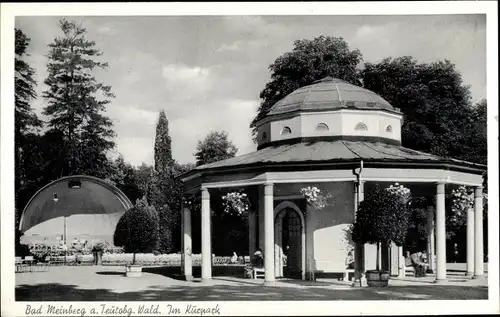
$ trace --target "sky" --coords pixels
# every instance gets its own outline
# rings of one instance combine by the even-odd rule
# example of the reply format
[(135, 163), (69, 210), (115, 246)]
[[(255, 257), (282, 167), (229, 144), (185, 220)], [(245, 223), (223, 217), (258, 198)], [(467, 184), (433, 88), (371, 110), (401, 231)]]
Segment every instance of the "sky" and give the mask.
[[(97, 17), (69, 17), (88, 30), (87, 38), (94, 41), (103, 54), (100, 58), (109, 63), (108, 70), (95, 72), (97, 79), (111, 86), (115, 96), (106, 113), (113, 122), (116, 134), (114, 156), (121, 154), (132, 165), (153, 164), (155, 128), (160, 110), (165, 110), (168, 119), (174, 159), (181, 163), (195, 162), (196, 143), (212, 131), (225, 131), (239, 150), (238, 155), (254, 151), (256, 146), (252, 141), (249, 125), (255, 115), (260, 102), (259, 93), (270, 79), (269, 65), (279, 56), (293, 49), (293, 41), (301, 39), (312, 39), (321, 35), (343, 37), (352, 49), (360, 49), (364, 62), (377, 62), (386, 57), (412, 56), (420, 62), (429, 62), (448, 59), (456, 65), (466, 85), (470, 85), (474, 103), (486, 97), (486, 17), (482, 15), (422, 15), (418, 16), (175, 16), (150, 17), (129, 16)], [(46, 69), (48, 44), (61, 34), (58, 24), (59, 17), (17, 17), (15, 23), (31, 40), (27, 60), (36, 71), (38, 98), (32, 103), (39, 117), (46, 104), (41, 95), (48, 87), (42, 83), (47, 75)]]

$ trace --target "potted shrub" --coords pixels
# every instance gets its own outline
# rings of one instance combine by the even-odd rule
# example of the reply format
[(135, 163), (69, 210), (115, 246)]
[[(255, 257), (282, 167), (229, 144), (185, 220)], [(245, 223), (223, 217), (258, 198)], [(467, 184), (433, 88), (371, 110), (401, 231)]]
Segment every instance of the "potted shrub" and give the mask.
[(159, 217), (154, 207), (148, 205), (145, 196), (141, 199), (137, 200), (136, 205), (124, 213), (118, 223), (114, 235), (114, 245), (124, 248), (125, 253), (133, 253), (133, 258), (132, 263), (126, 265), (126, 277), (141, 277), (142, 266), (136, 262), (136, 253), (150, 253), (157, 245), (159, 234)]
[(399, 184), (383, 189), (378, 186), (372, 191), (368, 193), (364, 200), (359, 205), (355, 222), (352, 229), (352, 237), (355, 242), (361, 244), (376, 244), (377, 248), (377, 253), (376, 270), (370, 270), (366, 271), (366, 277), (368, 286), (388, 286), (390, 272), (380, 270), (380, 258), (381, 254), (380, 250), (381, 246), (387, 247), (393, 242), (398, 246), (402, 246), (404, 242), (409, 225), (411, 212), (409, 205), (410, 191)]
[(102, 265), (102, 257), (104, 250), (104, 244), (100, 243), (98, 243), (93, 246), (92, 251), (94, 258), (94, 262), (93, 260), (94, 265)]

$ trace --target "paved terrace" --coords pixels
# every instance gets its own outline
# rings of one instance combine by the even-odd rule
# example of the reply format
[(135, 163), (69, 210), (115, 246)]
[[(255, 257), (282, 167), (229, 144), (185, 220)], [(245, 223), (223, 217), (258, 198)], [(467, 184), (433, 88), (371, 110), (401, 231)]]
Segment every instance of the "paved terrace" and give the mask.
[(291, 280), (279, 280), (272, 286), (263, 286), (263, 280), (255, 280), (226, 276), (216, 276), (209, 282), (201, 282), (199, 278), (189, 282), (184, 281), (167, 269), (159, 267), (153, 268), (144, 268), (143, 276), (139, 278), (126, 278), (123, 273), (126, 268), (117, 266), (50, 267), (47, 272), (22, 273), (16, 274), (16, 300), (21, 301), (194, 301), (213, 300), (217, 301), (228, 300), (391, 300), (427, 300), (445, 299), (449, 300), (488, 299), (487, 279), (473, 280), (465, 276), (465, 264), (448, 264), (448, 281), (443, 284), (433, 284), (434, 276), (430, 275), (424, 278), (415, 278), (411, 276), (391, 280), (389, 288), (352, 288), (349, 282), (325, 279), (321, 279), (315, 282)]

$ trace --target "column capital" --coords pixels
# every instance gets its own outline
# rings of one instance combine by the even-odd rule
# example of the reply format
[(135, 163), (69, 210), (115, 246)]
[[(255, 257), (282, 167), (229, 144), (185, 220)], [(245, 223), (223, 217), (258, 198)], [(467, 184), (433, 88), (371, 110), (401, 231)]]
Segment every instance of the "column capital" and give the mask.
[(476, 186), (474, 189), (476, 199), (477, 198), (479, 198), (483, 197), (483, 191), (484, 187), (482, 186)]
[(273, 193), (273, 189), (274, 185), (273, 183), (265, 183), (264, 186), (264, 195), (267, 196), (271, 195), (272, 197)]
[(445, 194), (445, 182), (437, 182), (436, 185), (437, 190), (437, 194)]
[(208, 188), (204, 187), (201, 188), (201, 193), (202, 199), (208, 199), (210, 198), (210, 194)]

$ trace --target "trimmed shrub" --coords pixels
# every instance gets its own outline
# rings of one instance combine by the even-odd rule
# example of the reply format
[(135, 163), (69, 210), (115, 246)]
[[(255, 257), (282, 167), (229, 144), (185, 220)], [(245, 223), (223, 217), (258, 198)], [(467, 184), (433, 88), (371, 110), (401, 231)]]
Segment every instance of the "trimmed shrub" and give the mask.
[[(380, 188), (378, 185), (374, 190), (370, 192), (360, 204), (356, 216), (356, 220), (352, 229), (352, 240), (358, 243), (368, 243), (377, 245), (377, 258), (380, 256), (380, 245), (388, 246), (393, 242), (398, 246), (402, 246), (405, 241), (410, 222), (411, 210), (409, 207), (409, 199), (389, 190)], [(378, 265), (379, 261), (377, 260), (377, 269), (379, 269)]]
[(150, 253), (156, 248), (159, 237), (159, 217), (154, 207), (148, 205), (146, 199), (142, 198), (136, 202), (135, 206), (127, 211), (125, 213), (120, 219), (115, 230), (114, 237), (114, 246), (123, 247), (125, 253), (134, 253), (133, 264), (136, 264), (136, 253)]

